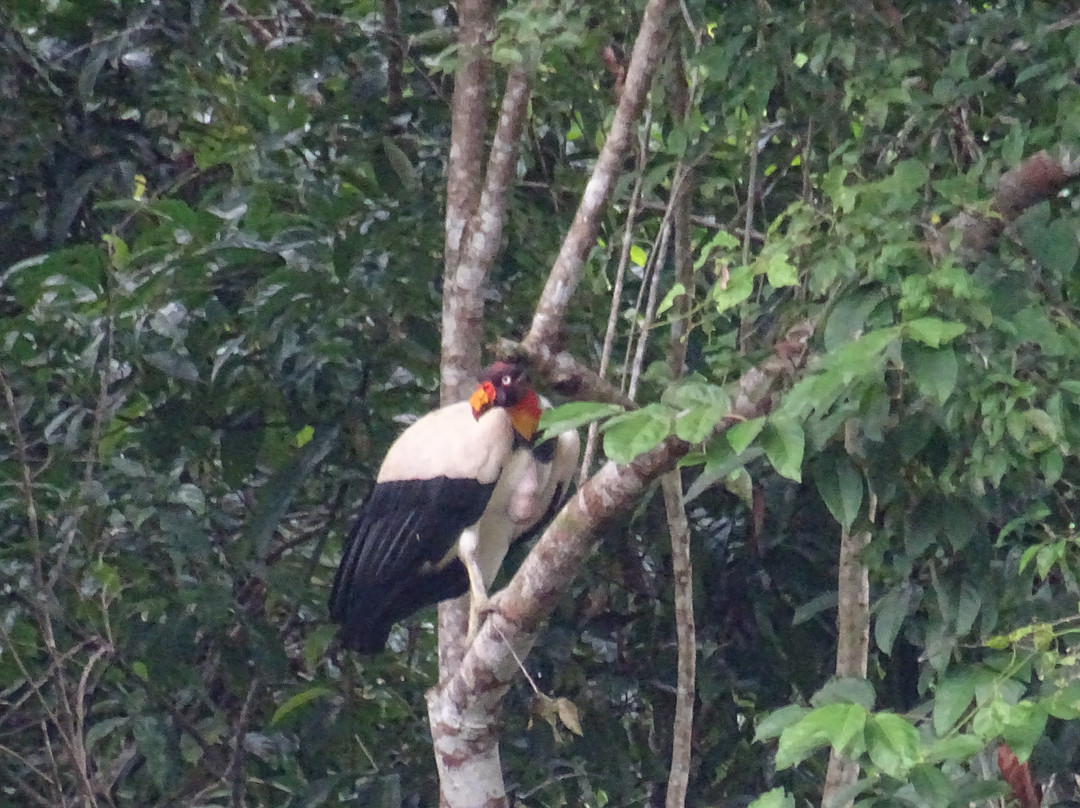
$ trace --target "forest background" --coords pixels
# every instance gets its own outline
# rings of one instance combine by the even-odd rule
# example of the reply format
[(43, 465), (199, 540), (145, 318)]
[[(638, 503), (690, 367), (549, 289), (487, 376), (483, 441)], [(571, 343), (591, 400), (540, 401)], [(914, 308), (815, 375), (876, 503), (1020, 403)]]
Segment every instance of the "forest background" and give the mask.
[[(0, 806), (39, 806), (602, 805), (1065, 805), (1077, 799), (1080, 687), (1076, 674), (1080, 372), (1077, 176), (1080, 170), (1080, 11), (1055, 2), (574, 2), (225, 0), (221, 2), (9, 0), (0, 12)], [(484, 358), (511, 349), (529, 356), (538, 385), (562, 402), (555, 426), (602, 422), (582, 490), (534, 549), (512, 553), (507, 572), (522, 566), (473, 649), (461, 647), (460, 603), (407, 622), (384, 655), (364, 660), (336, 650), (324, 602), (349, 519), (404, 418), (459, 396)]]

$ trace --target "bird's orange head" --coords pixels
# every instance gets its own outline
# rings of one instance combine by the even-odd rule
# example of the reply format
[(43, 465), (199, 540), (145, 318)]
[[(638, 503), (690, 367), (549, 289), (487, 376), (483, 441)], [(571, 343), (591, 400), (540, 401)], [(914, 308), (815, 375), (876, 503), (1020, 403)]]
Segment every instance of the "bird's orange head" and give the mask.
[(484, 369), (479, 376), (478, 385), (469, 400), (475, 418), (479, 419), (484, 413), (494, 407), (501, 407), (507, 410), (515, 430), (526, 440), (532, 439), (538, 427), (541, 410), (540, 401), (531, 384), (524, 363), (512, 361), (507, 362), (499, 361)]

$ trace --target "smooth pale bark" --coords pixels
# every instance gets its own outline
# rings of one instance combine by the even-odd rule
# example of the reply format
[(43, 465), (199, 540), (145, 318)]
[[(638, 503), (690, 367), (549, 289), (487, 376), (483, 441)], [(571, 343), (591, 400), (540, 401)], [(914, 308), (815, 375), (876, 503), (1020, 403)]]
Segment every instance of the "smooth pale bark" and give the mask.
[[(870, 620), (868, 570), (860, 558), (861, 551), (870, 543), (870, 531), (853, 531), (843, 530), (841, 534), (838, 581), (838, 609), (837, 620), (838, 636), (836, 676), (850, 678), (866, 678)], [(830, 756), (822, 798), (822, 808), (831, 807), (834, 796), (841, 789), (856, 782), (860, 772), (859, 764), (843, 757), (833, 750)], [(848, 801), (845, 805), (850, 807), (854, 802)]]
[(627, 71), (625, 81), (611, 127), (584, 192), (573, 222), (564, 240), (536, 310), (526, 344), (546, 347), (554, 353), (557, 349), (559, 335), (569, 302), (580, 278), (585, 256), (595, 243), (599, 220), (615, 182), (619, 177), (642, 108), (669, 32), (666, 22), (669, 10), (675, 5), (671, 0), (650, 0), (646, 7)]

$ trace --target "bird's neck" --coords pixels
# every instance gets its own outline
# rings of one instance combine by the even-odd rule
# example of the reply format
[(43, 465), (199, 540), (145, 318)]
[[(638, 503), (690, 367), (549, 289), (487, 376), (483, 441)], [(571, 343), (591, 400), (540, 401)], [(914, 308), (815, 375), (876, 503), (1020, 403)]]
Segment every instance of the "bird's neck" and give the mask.
[(518, 403), (507, 410), (515, 430), (525, 441), (531, 441), (537, 431), (542, 409), (539, 398), (535, 391), (529, 390)]

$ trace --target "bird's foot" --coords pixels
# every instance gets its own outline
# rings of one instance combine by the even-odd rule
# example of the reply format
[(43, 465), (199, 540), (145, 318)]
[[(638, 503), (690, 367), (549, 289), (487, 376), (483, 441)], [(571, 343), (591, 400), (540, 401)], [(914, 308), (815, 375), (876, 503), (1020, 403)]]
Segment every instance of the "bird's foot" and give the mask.
[(471, 644), (476, 637), (483, 622), (489, 615), (498, 610), (491, 598), (485, 595), (477, 597), (475, 594), (470, 600), (469, 621), (468, 633), (466, 640), (466, 645)]

